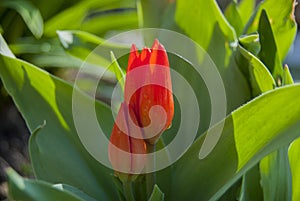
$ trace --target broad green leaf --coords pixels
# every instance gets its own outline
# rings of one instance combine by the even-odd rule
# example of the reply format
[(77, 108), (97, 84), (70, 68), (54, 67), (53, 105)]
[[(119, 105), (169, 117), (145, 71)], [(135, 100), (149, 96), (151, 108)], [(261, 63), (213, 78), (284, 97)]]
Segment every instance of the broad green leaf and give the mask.
[(178, 24), (185, 32), (189, 36), (197, 42), (202, 48), (206, 50), (209, 45), (211, 40), (213, 40), (212, 36), (215, 28), (216, 24), (218, 24), (227, 41), (230, 42), (234, 42), (236, 39), (236, 35), (233, 29), (230, 25), (226, 20), (217, 4), (217, 2), (213, 0), (192, 0), (188, 1), (184, 0), (177, 0), (176, 5), (176, 10), (175, 19)]
[(300, 165), (300, 159), (299, 154), (300, 156), (300, 138), (298, 138), (290, 145), (288, 153), (289, 155), (290, 164), (292, 176), (292, 201), (298, 201), (300, 198), (300, 193), (299, 189), (300, 185), (300, 173), (299, 169)]
[(261, 177), (261, 183), (263, 190), (264, 200), (287, 200), (285, 201), (291, 200), (292, 193), (291, 184), (291, 175), (289, 163), (288, 158), (288, 147), (283, 147), (269, 155), (265, 158), (261, 160), (259, 167), (260, 167)]
[(43, 32), (44, 25), (43, 23), (43, 19), (40, 12), (30, 1), (24, 0), (4, 0), (2, 1), (1, 2), (1, 6), (3, 6), (11, 8), (15, 10), (19, 13), (27, 25), (29, 29), (36, 38), (40, 38), (42, 36)]
[(74, 195), (75, 195), (85, 201), (97, 201), (97, 200), (85, 194), (85, 193), (78, 189), (72, 186), (64, 184), (56, 184), (52, 186), (54, 187), (61, 190), (65, 192), (68, 192)]
[[(83, 146), (80, 141), (75, 128), (72, 113), (72, 93), (73, 89), (71, 85), (28, 63), (15, 58), (6, 56), (1, 51), (0, 60), (0, 76), (5, 88), (12, 97), (19, 110), (23, 116), (30, 130), (32, 131), (45, 120), (46, 124), (40, 132), (32, 134), (29, 144), (29, 149), (33, 167), (36, 177), (51, 183), (65, 183), (77, 187), (89, 195), (97, 199), (102, 200), (112, 199), (116, 198), (113, 184), (110, 178), (111, 171), (103, 166), (94, 159), (90, 155)], [(99, 115), (98, 117), (103, 123), (103, 128), (105, 133), (110, 133), (113, 124), (109, 107), (97, 101), (95, 105)], [(83, 106), (87, 102), (94, 101), (82, 94)], [(7, 45), (1, 42), (1, 46)]]
[(241, 71), (243, 71), (246, 77), (248, 77), (252, 90), (252, 94), (254, 97), (261, 94), (261, 93), (274, 89), (276, 85), (272, 76), (268, 70), (261, 61), (252, 54), (244, 49), (244, 48), (240, 46), (239, 45), (238, 50), (245, 59), (245, 60), (241, 58), (239, 61), (239, 64), (240, 68), (245, 68)]
[(243, 75), (235, 62), (232, 52), (232, 48), (234, 48), (236, 40), (235, 32), (226, 20), (215, 1), (194, 0), (188, 1), (180, 0), (176, 2), (176, 21), (178, 24), (190, 38), (198, 43), (209, 55), (217, 67), (223, 80), (226, 89), (227, 105), (228, 112), (230, 112), (238, 107), (250, 99), (249, 86)]
[(228, 21), (233, 27), (234, 28), (237, 35), (238, 36), (240, 36), (242, 34), (243, 28), (244, 27), (243, 22), (241, 17), (236, 3), (235, 2), (231, 2), (227, 8), (226, 7), (225, 14), (224, 12), (226, 18)]
[(163, 193), (155, 183), (153, 190), (153, 191), (149, 199), (149, 201), (163, 201), (164, 199), (164, 195)]
[[(137, 18), (135, 13), (134, 15), (131, 9), (127, 10), (122, 10), (122, 8), (129, 8), (134, 6), (134, 1), (130, 0), (120, 1), (122, 0), (87, 0), (85, 1), (81, 1), (69, 8), (64, 10), (53, 17), (45, 23), (45, 35), (54, 36), (57, 30), (67, 29), (72, 30), (78, 29), (88, 31), (95, 33), (104, 32), (111, 28), (117, 28), (121, 27), (121, 26), (125, 28), (132, 27), (132, 23), (135, 23), (137, 27)], [(115, 20), (119, 17), (123, 17), (123, 19)], [(97, 13), (97, 8), (99, 12)]]
[[(210, 129), (209, 132), (218, 132), (222, 129), (222, 135), (213, 151), (205, 158), (199, 160), (199, 151), (206, 135), (200, 136), (177, 163), (175, 165), (175, 170), (173, 175), (172, 196), (172, 200), (197, 200), (200, 198), (203, 200), (215, 200), (221, 196), (229, 187), (249, 169), (265, 156), (283, 146), (288, 144), (296, 138), (300, 136), (300, 109), (298, 106), (300, 99), (300, 85), (290, 85), (267, 92), (246, 104), (235, 111), (224, 120), (224, 128), (221, 127), (223, 123), (218, 124)], [(198, 189), (191, 194), (190, 186), (194, 186)]]
[(244, 27), (247, 23), (253, 12), (254, 12), (255, 6), (256, 1), (254, 0), (241, 0), (238, 5), (238, 8), (241, 19), (243, 23), (243, 25)]
[(274, 78), (278, 87), (280, 82), (281, 85), (283, 74), (283, 69), (281, 63), (281, 61), (279, 57), (278, 50), (269, 20), (267, 14), (265, 10), (264, 9), (261, 13), (258, 29), (260, 43), (261, 45), (261, 49), (258, 55), (260, 59), (267, 67), (270, 71)]
[(295, 22), (294, 13), (294, 9), (296, 4), (296, 0), (266, 0), (261, 2), (255, 12), (252, 16), (247, 25), (244, 32), (247, 33), (252, 33), (257, 31), (262, 10), (266, 10), (267, 15), (268, 15), (273, 32), (275, 40), (277, 45), (279, 57), (282, 61), (285, 58), (294, 40), (296, 33), (297, 27)]
[(30, 201), (34, 200), (45, 201), (62, 200), (67, 201), (83, 201), (85, 200), (71, 193), (57, 189), (50, 184), (45, 182), (39, 181), (34, 180), (24, 179), (20, 176), (12, 169), (7, 169), (9, 192), (9, 197), (14, 200)]

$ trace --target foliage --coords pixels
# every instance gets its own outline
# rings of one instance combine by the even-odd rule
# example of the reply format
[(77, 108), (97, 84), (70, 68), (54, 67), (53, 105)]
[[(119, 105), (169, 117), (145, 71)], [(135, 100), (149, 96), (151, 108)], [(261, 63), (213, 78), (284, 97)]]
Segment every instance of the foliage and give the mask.
[[(294, 84), (287, 66), (282, 63), (294, 39), (296, 32), (296, 26), (293, 15), (295, 0), (266, 0), (255, 6), (255, 0), (232, 1), (223, 14), (215, 0), (162, 0), (140, 0), (136, 2), (132, 0), (40, 1), (2, 0), (0, 4), (0, 22), (1, 26), (0, 51), (0, 78), (5, 88), (14, 101), (32, 133), (29, 145), (30, 156), (36, 179), (24, 179), (11, 169), (7, 170), (9, 182), (9, 197), (16, 200), (125, 200), (124, 191), (119, 180), (113, 176), (113, 171), (98, 162), (84, 147), (77, 134), (72, 109), (72, 97), (75, 92), (80, 98), (82, 107), (80, 111), (83, 115), (89, 104), (94, 103), (97, 111), (97, 117), (106, 135), (110, 134), (114, 123), (112, 113), (108, 103), (114, 86), (117, 80), (121, 82), (127, 62), (126, 56), (120, 58), (113, 56), (122, 53), (129, 53), (129, 47), (120, 43), (105, 42), (111, 35), (125, 30), (147, 27), (165, 28), (184, 34), (201, 46), (205, 50), (216, 65), (224, 84), (227, 100), (227, 117), (210, 127), (209, 122), (211, 116), (209, 94), (201, 77), (192, 71), (190, 62), (176, 55), (169, 53), (170, 67), (180, 73), (191, 85), (199, 102), (201, 120), (195, 141), (173, 165), (157, 172), (157, 179), (152, 193), (149, 197), (150, 201), (175, 200), (300, 200), (299, 158), (300, 146), (299, 140), (300, 134), (300, 84)], [(89, 90), (83, 91), (73, 87), (72, 80), (59, 78), (52, 67), (57, 67), (63, 71), (78, 71), (88, 55), (93, 59), (88, 60), (93, 69), (82, 81), (83, 88), (89, 89), (89, 80), (95, 72), (103, 71), (103, 66), (111, 65), (109, 72), (104, 78), (106, 84), (99, 85), (105, 89), (98, 91), (101, 100), (95, 100), (89, 96)], [(203, 159), (199, 159), (199, 151), (209, 133), (218, 132), (223, 125), (221, 136), (217, 144), (210, 154)], [(175, 116), (171, 128), (164, 133), (158, 147), (168, 143), (180, 125), (180, 107), (175, 103)], [(85, 120), (87, 133), (91, 132), (88, 119)], [(101, 51), (90, 54), (101, 43)], [(99, 152), (104, 153), (108, 152), (99, 147)]]

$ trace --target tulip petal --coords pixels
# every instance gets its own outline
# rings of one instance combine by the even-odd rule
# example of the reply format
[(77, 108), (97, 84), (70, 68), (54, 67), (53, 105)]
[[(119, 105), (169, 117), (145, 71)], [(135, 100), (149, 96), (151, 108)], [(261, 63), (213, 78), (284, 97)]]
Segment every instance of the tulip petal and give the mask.
[(156, 39), (151, 49), (152, 52), (151, 53), (150, 64), (157, 64), (163, 66), (167, 66), (168, 68), (169, 64), (168, 57), (165, 49), (163, 45), (161, 45), (157, 39)]
[(138, 51), (135, 45), (133, 44), (131, 48), (130, 54), (129, 56), (128, 63), (127, 72), (128, 72), (139, 65), (138, 61), (139, 55)]
[[(131, 126), (128, 125), (129, 112), (128, 107), (125, 103), (122, 103), (117, 116), (116, 121), (114, 125), (110, 139), (109, 150), (109, 159), (111, 163), (113, 168), (118, 172), (131, 173), (137, 173), (141, 172), (144, 167), (145, 163), (145, 158), (144, 154), (146, 153), (146, 146), (144, 140), (131, 137), (131, 132), (139, 132), (140, 137), (142, 137), (142, 131), (137, 129), (133, 130)], [(137, 122), (136, 118), (132, 121)], [(133, 155), (135, 154), (142, 154), (140, 155)], [(134, 134), (137, 135), (137, 133)]]

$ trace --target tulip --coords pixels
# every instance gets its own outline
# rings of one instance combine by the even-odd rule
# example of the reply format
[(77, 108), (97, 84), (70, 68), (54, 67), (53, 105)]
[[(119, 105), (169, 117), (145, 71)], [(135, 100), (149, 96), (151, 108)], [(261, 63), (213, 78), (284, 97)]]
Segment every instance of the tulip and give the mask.
[[(134, 174), (139, 174), (143, 170), (145, 163), (146, 146), (145, 142), (142, 138), (142, 133), (141, 128), (136, 129), (136, 127), (132, 128), (128, 123), (127, 120), (129, 117), (129, 113), (132, 113), (131, 117), (134, 117), (133, 112), (126, 103), (122, 103), (116, 118), (115, 124), (114, 124), (110, 138), (109, 148), (108, 146), (109, 159), (116, 174), (123, 182), (126, 181), (134, 180), (132, 176)], [(140, 138), (135, 138), (130, 135), (133, 131), (136, 136), (140, 135)], [(137, 122), (136, 118), (132, 118), (134, 122)]]
[(143, 49), (139, 55), (135, 45), (133, 45), (129, 57), (125, 83), (124, 96), (125, 101), (133, 110), (134, 116), (130, 115), (132, 120), (136, 116), (137, 122), (137, 126), (142, 127), (142, 134), (146, 142), (151, 144), (155, 144), (160, 135), (170, 126), (174, 115), (174, 105), (172, 91), (172, 87), (169, 63), (165, 48), (160, 43), (156, 39), (151, 49), (147, 48)]

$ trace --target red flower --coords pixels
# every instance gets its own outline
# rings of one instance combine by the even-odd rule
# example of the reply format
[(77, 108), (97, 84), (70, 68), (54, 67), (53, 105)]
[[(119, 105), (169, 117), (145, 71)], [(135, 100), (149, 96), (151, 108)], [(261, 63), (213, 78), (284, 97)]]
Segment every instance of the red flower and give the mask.
[[(169, 63), (166, 51), (157, 39), (156, 39), (151, 49), (145, 47), (139, 55), (135, 45), (133, 44), (129, 58), (125, 84), (125, 93), (124, 91), (125, 101), (133, 110), (138, 123), (137, 125), (143, 128), (143, 135), (146, 141), (152, 144), (154, 144), (160, 136), (162, 132), (170, 126), (174, 115), (174, 105), (172, 91), (172, 87)], [(134, 118), (132, 114), (131, 116), (132, 120)]]
[[(145, 163), (145, 159), (146, 149), (146, 145), (142, 137), (141, 128), (133, 127), (129, 125), (128, 121), (129, 113), (133, 113), (124, 102), (122, 104), (118, 113), (116, 119), (110, 138), (109, 149), (108, 147), (109, 159), (113, 168), (116, 172), (120, 178), (124, 180), (128, 180), (131, 173), (132, 174), (137, 174), (141, 172), (144, 167)], [(135, 133), (135, 136), (139, 136), (140, 139), (132, 137), (130, 133)], [(134, 118), (133, 121), (137, 124), (137, 120)], [(120, 177), (120, 172), (126, 173), (121, 175), (123, 176)], [(131, 115), (132, 118), (135, 115)]]
[(124, 97), (125, 101), (121, 105), (111, 134), (109, 148), (109, 159), (116, 173), (121, 180), (132, 180), (132, 174), (139, 174), (145, 166), (147, 149), (145, 142), (155, 144), (161, 133), (169, 127), (173, 118), (174, 112), (174, 107), (169, 64), (167, 54), (163, 46), (156, 40), (151, 49), (145, 47), (140, 54), (138, 52), (134, 44), (129, 58), (125, 84)]

